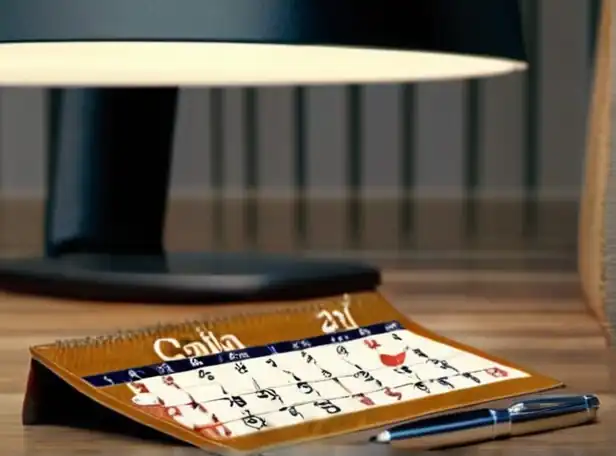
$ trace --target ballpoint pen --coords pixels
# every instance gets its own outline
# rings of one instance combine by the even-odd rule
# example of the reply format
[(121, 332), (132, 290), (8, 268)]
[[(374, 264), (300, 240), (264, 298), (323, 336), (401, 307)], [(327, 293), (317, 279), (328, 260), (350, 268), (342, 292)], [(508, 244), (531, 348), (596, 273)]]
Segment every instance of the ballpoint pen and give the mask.
[(501, 409), (484, 408), (453, 413), (420, 420), (396, 426), (373, 437), (371, 441), (381, 443), (393, 443), (399, 446), (422, 449), (431, 449), (463, 445), (554, 430), (584, 424), (596, 420), (600, 402), (594, 394), (577, 395), (540, 396), (518, 402), (507, 408)]

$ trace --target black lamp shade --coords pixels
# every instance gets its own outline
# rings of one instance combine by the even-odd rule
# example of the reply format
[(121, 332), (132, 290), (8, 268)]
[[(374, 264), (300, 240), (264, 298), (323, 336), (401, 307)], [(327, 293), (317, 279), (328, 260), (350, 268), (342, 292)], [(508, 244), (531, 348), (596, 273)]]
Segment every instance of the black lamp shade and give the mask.
[(483, 76), (524, 69), (524, 51), (518, 0), (387, 0), (382, 2), (350, 0), (1, 0), (0, 10), (0, 84), (119, 84), (162, 85), (199, 84), (213, 85), (403, 81)]
[(47, 222), (46, 258), (0, 261), (0, 289), (93, 300), (203, 303), (277, 299), (298, 300), (374, 289), (381, 282), (378, 269), (353, 262), (323, 262), (245, 254), (166, 254), (161, 243), (178, 86), (250, 86), (291, 84), (380, 83), (490, 76), (525, 69), (518, 0), (0, 0), (0, 85), (60, 87), (51, 98)]

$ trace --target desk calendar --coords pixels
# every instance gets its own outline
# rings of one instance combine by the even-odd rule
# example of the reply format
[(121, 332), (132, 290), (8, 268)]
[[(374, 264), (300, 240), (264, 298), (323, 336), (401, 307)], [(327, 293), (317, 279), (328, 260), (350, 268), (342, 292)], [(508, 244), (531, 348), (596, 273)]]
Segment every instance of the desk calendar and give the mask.
[(69, 340), (31, 348), (32, 364), (24, 406), (24, 424), (30, 424), (127, 422), (219, 454), (258, 453), (266, 449), (366, 430), (458, 408), (563, 386), (558, 381), (442, 337), (406, 318), (375, 291), (284, 305), (275, 313), (247, 314), (230, 318), (165, 325), (81, 340)]

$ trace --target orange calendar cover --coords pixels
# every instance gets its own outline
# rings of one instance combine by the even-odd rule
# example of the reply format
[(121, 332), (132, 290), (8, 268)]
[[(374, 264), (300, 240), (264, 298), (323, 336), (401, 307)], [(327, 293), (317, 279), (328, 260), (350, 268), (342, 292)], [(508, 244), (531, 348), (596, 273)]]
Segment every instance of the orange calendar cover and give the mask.
[(140, 435), (167, 436), (219, 454), (258, 453), (268, 449), (363, 431), (454, 409), (560, 387), (561, 382), (438, 335), (408, 319), (377, 292), (366, 292), (290, 304), (275, 313), (246, 314), (229, 318), (171, 324), (86, 339), (63, 341), (31, 348), (32, 362), (23, 411), (25, 425), (60, 424), (112, 430)]

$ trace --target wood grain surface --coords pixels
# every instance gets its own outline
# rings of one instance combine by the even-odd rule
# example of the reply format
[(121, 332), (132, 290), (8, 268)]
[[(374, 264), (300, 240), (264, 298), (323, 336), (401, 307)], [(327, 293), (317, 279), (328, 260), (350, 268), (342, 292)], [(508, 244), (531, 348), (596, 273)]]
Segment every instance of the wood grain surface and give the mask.
[[(446, 453), (460, 455), (525, 453), (610, 455), (616, 441), (616, 398), (612, 388), (614, 356), (606, 343), (599, 324), (582, 301), (575, 278), (565, 275), (499, 275), (487, 279), (479, 273), (462, 276), (435, 275), (406, 272), (388, 274), (382, 291), (400, 309), (417, 322), (443, 334), (565, 381), (571, 391), (596, 393), (602, 400), (601, 421), (593, 425), (533, 436), (451, 450)], [(165, 321), (177, 321), (210, 314), (228, 314), (246, 310), (246, 306), (230, 305), (222, 307), (125, 305), (70, 302), (0, 294), (0, 358), (3, 368), (0, 374), (0, 443), (3, 454), (18, 455), (42, 454), (49, 455), (97, 454), (144, 455), (196, 455), (204, 452), (189, 447), (137, 440), (129, 437), (75, 429), (43, 427), (23, 428), (20, 415), (28, 363), (28, 347), (61, 338), (88, 336)], [(377, 456), (409, 452), (391, 447), (349, 442), (327, 442), (276, 451), (281, 455), (308, 456), (320, 451), (339, 456), (368, 454)], [(259, 311), (276, 309), (276, 305), (259, 306)]]

